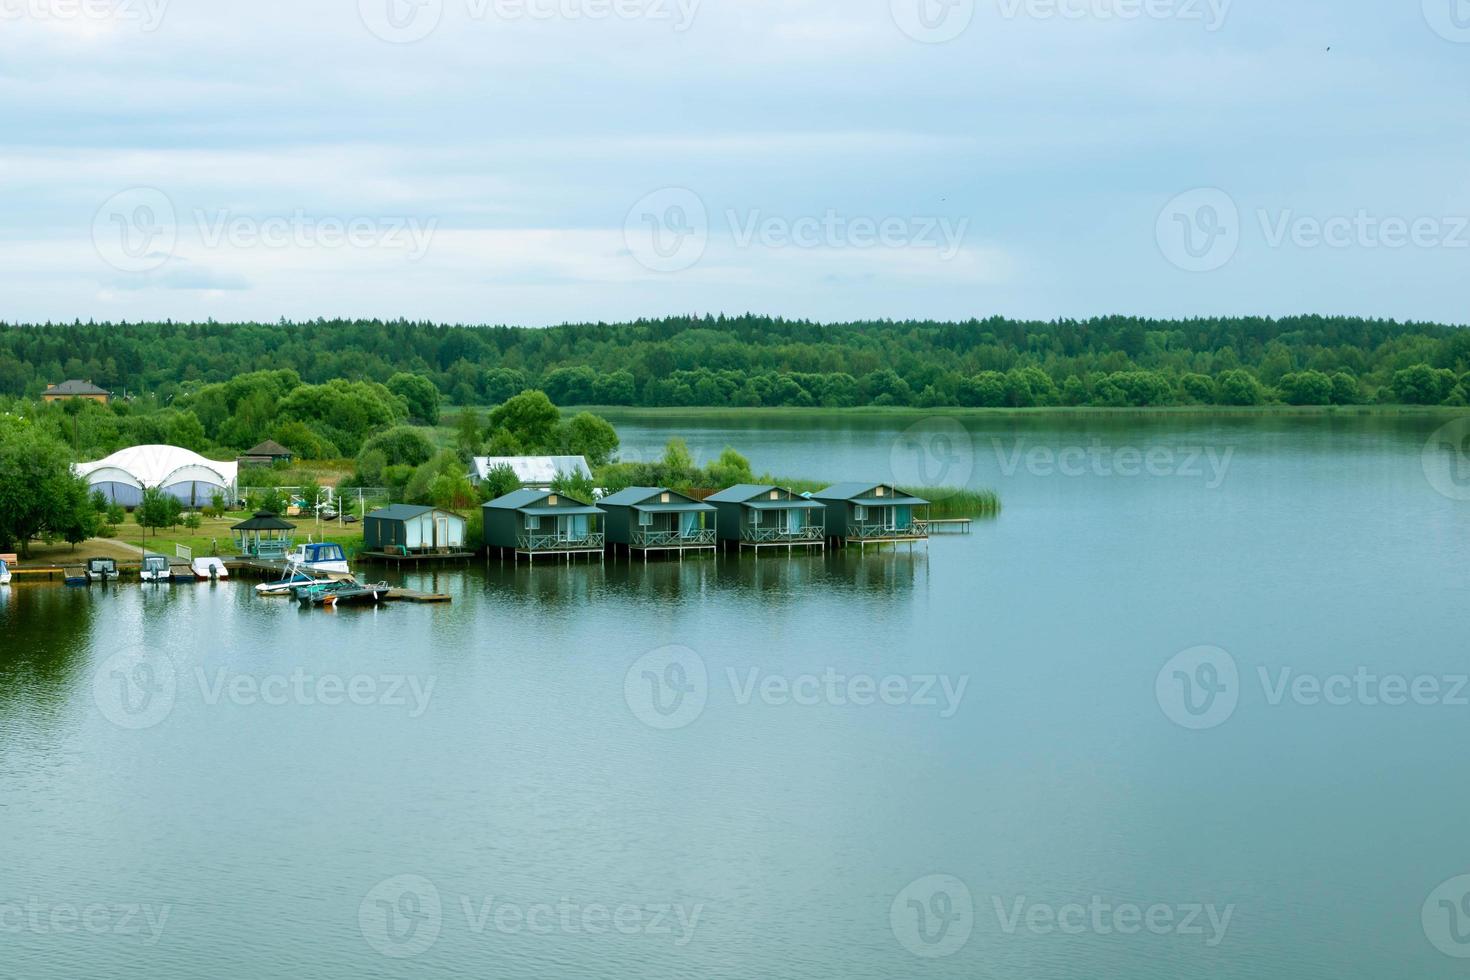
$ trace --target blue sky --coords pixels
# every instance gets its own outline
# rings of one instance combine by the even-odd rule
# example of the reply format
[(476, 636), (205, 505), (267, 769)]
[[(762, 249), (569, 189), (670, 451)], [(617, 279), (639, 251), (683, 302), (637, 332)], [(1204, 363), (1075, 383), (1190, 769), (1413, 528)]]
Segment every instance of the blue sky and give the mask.
[(212, 3), (202, 0), (0, 0), (0, 318), (11, 320), (372, 316), (525, 324), (743, 310), (811, 318), (1348, 313), (1464, 323), (1470, 223), (1466, 81), (1470, 74), (1470, 3), (1465, 0), (426, 0)]

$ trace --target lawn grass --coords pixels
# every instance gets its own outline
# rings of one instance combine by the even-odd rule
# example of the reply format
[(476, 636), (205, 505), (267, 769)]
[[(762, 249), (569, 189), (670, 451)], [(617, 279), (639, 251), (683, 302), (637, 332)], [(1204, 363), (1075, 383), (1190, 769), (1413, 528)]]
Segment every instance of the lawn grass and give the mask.
[[(114, 539), (99, 538), (82, 545), (83, 549), (96, 542), (118, 541), (145, 548), (150, 552), (174, 557), (177, 545), (189, 548), (195, 557), (218, 556), (233, 556), (236, 552), (231, 527), (250, 516), (244, 513), (234, 513), (218, 518), (204, 518), (200, 528), (194, 529), (183, 527), (161, 529), (155, 534), (151, 529), (144, 538), (143, 529), (130, 522), (120, 526)], [(287, 518), (298, 525), (296, 540), (301, 543), (308, 539), (342, 544), (351, 553), (360, 550), (362, 542), (361, 525), (342, 525), (332, 522)]]

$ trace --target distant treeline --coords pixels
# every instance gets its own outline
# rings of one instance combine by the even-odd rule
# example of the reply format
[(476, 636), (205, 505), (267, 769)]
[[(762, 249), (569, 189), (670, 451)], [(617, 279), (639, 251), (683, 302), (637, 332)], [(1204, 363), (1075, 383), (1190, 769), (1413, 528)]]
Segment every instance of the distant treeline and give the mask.
[(877, 405), (1019, 407), (1062, 405), (1127, 406), (1295, 404), (1470, 404), (1470, 330), (1437, 324), (1322, 317), (1161, 320), (1115, 317), (1078, 321), (861, 322), (830, 325), (753, 316), (718, 316), (538, 328), (442, 326), (429, 323), (360, 321), (261, 324), (177, 323), (34, 325), (0, 324), (0, 395), (35, 397), (47, 384), (73, 377), (168, 404), (174, 397), (250, 372), (289, 367), (308, 385), (341, 379), (382, 383), (404, 373), (426, 377), (447, 400), (464, 405), (497, 405), (526, 388), (543, 389), (558, 405), (701, 406), (858, 406)]

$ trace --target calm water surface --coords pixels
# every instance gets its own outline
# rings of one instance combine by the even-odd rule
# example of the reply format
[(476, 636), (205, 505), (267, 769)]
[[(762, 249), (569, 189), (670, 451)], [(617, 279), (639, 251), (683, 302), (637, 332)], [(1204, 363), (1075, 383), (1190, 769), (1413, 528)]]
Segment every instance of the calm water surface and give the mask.
[[(1449, 688), (1469, 669), (1465, 555), (1470, 506), (1422, 451), (1442, 419), (996, 420), (933, 423), (906, 437), (904, 419), (619, 422), (630, 454), (655, 454), (675, 428), (706, 458), (733, 444), (770, 472), (837, 479), (958, 478), (1002, 492), (1004, 516), (912, 553), (515, 568), (494, 566), (408, 576), (408, 584), (452, 593), (453, 605), (319, 613), (253, 597), (245, 585), (80, 590), (19, 586), (0, 593), (0, 975), (23, 977), (753, 977), (1371, 978), (1463, 976), (1470, 922), (1451, 878), (1470, 872), (1469, 791), (1460, 757), (1470, 710)], [(1436, 703), (1372, 704), (1377, 687), (1314, 703), (1309, 683), (1360, 672), (1441, 684)], [(1307, 677), (1306, 693), (1275, 695), (1283, 678)]]

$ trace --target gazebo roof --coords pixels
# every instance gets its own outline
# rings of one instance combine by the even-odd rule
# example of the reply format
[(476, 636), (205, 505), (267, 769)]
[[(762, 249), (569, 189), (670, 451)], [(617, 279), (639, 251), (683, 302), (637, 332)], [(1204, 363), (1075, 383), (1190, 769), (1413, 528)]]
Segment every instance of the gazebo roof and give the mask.
[(284, 531), (297, 529), (295, 525), (278, 517), (275, 513), (267, 511), (258, 511), (249, 519), (233, 526), (232, 531)]

